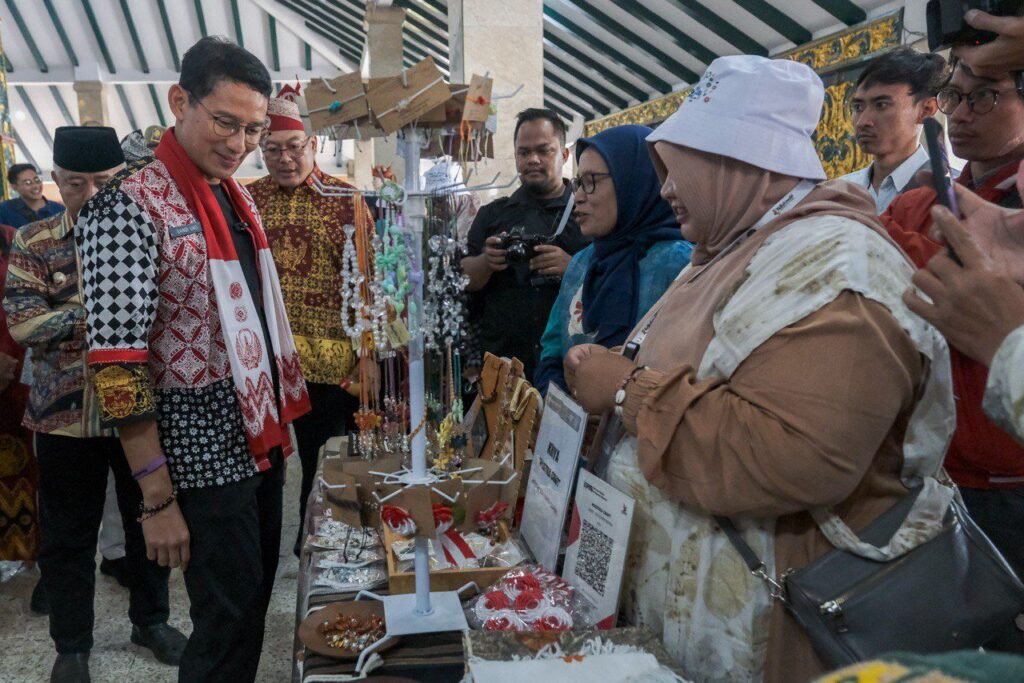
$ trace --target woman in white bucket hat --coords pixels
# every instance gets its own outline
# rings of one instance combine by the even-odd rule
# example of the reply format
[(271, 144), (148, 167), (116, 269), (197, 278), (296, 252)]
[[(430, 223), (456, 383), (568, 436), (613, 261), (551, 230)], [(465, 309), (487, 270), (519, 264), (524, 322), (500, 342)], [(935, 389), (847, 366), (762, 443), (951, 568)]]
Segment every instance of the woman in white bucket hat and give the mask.
[[(800, 567), (837, 546), (862, 555), (895, 556), (939, 530), (924, 514), (928, 505), (945, 509), (952, 491), (934, 481), (955, 421), (947, 349), (941, 335), (907, 310), (900, 299), (914, 270), (877, 222), (869, 194), (846, 183), (818, 183), (825, 177), (812, 141), (824, 94), (821, 82), (809, 67), (790, 61), (737, 55), (714, 60), (683, 106), (648, 138), (666, 198), (674, 208), (684, 236), (696, 244), (691, 263), (630, 335), (640, 349), (634, 361), (599, 347), (575, 346), (566, 358), (567, 380), (589, 412), (618, 411), (626, 431), (608, 463), (608, 480), (637, 499), (638, 522), (627, 566), (624, 610), (633, 622), (656, 630), (687, 676), (697, 681), (806, 681), (824, 670), (801, 627), (770, 596), (766, 583), (753, 576), (712, 518), (730, 516), (773, 574)], [(922, 482), (925, 490), (907, 521), (919, 533), (883, 548), (865, 547), (854, 534)]]

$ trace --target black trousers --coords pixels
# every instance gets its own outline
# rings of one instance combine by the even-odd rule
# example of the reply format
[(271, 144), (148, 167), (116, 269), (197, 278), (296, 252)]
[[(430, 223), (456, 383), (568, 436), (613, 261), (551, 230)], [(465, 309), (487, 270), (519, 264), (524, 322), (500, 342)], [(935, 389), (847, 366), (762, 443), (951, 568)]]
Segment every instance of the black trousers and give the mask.
[(39, 485), (41, 541), (39, 560), (43, 586), (49, 602), (50, 633), (59, 654), (89, 652), (93, 644), (95, 565), (98, 532), (103, 514), (108, 472), (113, 471), (117, 496), (125, 533), (126, 559), (135, 579), (130, 589), (129, 616), (132, 623), (141, 627), (166, 622), (168, 617), (168, 570), (147, 559), (141, 527), (136, 520), (142, 493), (133, 479), (118, 438), (77, 438), (36, 433), (35, 445), (40, 475)]
[(263, 642), (265, 621), (280, 555), (284, 469), (281, 456), (279, 451), (271, 457), (274, 467), (244, 481), (223, 486), (181, 491), (177, 499), (189, 529), (191, 560), (184, 577), (191, 604), (190, 612), (193, 628), (179, 667), (179, 683), (203, 683), (217, 681), (240, 683), (255, 680)]
[[(977, 489), (961, 487), (960, 492), (971, 517), (999, 550), (1020, 578), (1024, 579), (1024, 488), (1004, 489)], [(987, 646), (989, 649), (1017, 654), (1024, 654), (1024, 637), (1018, 628), (1008, 629), (1008, 633)]]
[(348, 433), (349, 429), (354, 426), (354, 414), (359, 408), (358, 398), (353, 396), (339, 386), (326, 384), (306, 383), (311, 405), (311, 411), (293, 422), (302, 470), (299, 507), (299, 535), (301, 539), (307, 502), (317, 469), (319, 450), (329, 438)]
[(1024, 488), (1004, 489), (979, 489), (960, 487), (960, 493), (972, 518), (1000, 551), (1017, 574), (1024, 580)]

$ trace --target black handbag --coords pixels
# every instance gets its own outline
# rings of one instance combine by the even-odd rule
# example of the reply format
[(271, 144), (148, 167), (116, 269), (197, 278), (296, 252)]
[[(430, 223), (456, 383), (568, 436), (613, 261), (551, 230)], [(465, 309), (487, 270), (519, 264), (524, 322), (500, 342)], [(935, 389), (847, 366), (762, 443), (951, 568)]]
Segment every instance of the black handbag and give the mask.
[[(824, 665), (834, 669), (894, 651), (933, 653), (981, 647), (997, 637), (1012, 632), (1024, 637), (1014, 624), (1015, 617), (1024, 611), (1024, 585), (986, 535), (976, 526), (960, 503), (953, 499), (939, 534), (903, 555), (883, 563), (836, 548), (801, 569), (786, 571), (777, 582), (728, 518), (715, 518), (752, 573), (768, 583), (772, 597), (779, 600), (804, 628)], [(881, 515), (859, 535), (864, 542), (883, 547), (903, 523), (920, 490), (916, 490)]]

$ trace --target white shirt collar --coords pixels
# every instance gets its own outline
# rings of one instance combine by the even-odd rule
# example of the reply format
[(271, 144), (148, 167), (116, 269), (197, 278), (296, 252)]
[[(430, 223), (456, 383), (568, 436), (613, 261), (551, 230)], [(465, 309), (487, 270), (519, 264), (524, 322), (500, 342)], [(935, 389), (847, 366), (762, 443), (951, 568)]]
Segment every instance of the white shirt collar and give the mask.
[(914, 176), (917, 172), (929, 159), (928, 153), (920, 143), (915, 152), (896, 168), (890, 175), (897, 192), (902, 192), (905, 187), (913, 180)]
[(877, 191), (872, 184), (871, 178), (874, 167), (873, 163), (864, 168), (846, 175), (842, 179), (865, 188), (876, 202), (876, 208), (879, 213), (884, 212), (890, 202), (910, 184), (918, 170), (927, 163), (929, 158), (924, 147), (919, 145), (916, 151), (896, 168), (888, 177), (881, 182)]

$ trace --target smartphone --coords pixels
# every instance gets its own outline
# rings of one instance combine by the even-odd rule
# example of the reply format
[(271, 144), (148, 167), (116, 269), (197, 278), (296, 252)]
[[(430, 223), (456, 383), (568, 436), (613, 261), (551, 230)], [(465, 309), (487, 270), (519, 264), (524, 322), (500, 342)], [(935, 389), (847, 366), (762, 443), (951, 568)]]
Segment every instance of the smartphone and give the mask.
[[(933, 118), (928, 118), (923, 123), (927, 149), (929, 156), (933, 187), (937, 196), (937, 200), (957, 217), (961, 217), (949, 165), (946, 149), (943, 138), (943, 130), (941, 124)], [(948, 254), (957, 264), (962, 266), (962, 262), (951, 246), (947, 246)]]

